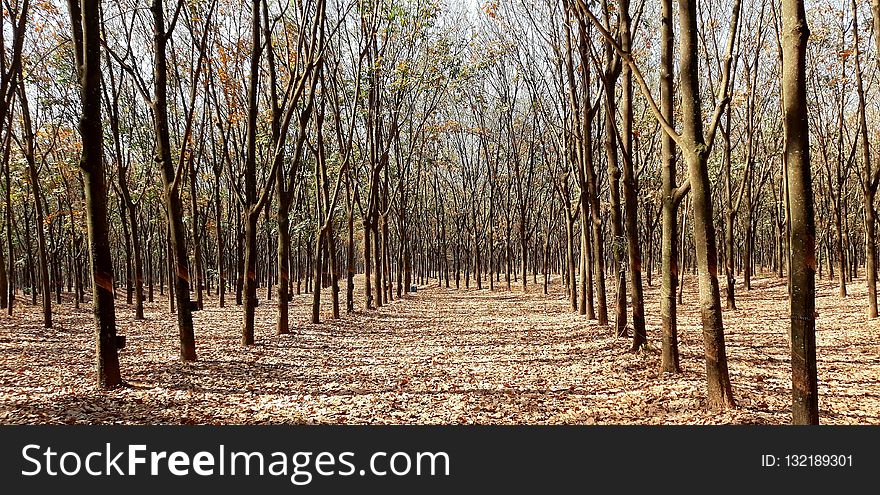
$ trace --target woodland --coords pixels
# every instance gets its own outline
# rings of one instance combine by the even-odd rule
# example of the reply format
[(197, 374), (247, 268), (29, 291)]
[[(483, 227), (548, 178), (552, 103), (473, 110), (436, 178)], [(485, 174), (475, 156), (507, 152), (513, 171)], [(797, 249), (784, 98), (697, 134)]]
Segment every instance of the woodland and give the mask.
[(67, 0), (1, 0), (0, 55), (0, 424), (268, 424), (283, 423), (428, 424), (880, 424), (880, 357), (877, 282), (877, 194), (880, 187), (880, 0)]

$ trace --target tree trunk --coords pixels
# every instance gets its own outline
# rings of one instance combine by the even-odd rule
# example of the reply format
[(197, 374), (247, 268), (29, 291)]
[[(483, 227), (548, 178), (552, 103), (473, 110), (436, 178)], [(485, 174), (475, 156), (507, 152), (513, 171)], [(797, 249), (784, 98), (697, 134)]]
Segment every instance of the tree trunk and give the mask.
[[(31, 297), (31, 305), (36, 305), (38, 290), (36, 286), (36, 277), (34, 271), (34, 264), (32, 250), (31, 230), (30, 221), (30, 215), (28, 210), (25, 206), (24, 211), (24, 217), (25, 223), (24, 227), (25, 235), (25, 245), (26, 261), (25, 272), (29, 286), (29, 290)], [(115, 296), (115, 288), (114, 290), (114, 298)]]
[(120, 198), (119, 207), (119, 215), (121, 220), (125, 251), (126, 292), (126, 304), (131, 305), (133, 301), (134, 285), (133, 278), (132, 255), (132, 250), (130, 236), (128, 219), (125, 213), (125, 207)]
[(372, 246), (371, 237), (372, 227), (369, 221), (365, 220), (363, 223), (364, 239), (364, 285), (365, 307), (368, 309), (373, 309), (373, 296), (371, 286), (372, 262), (372, 252), (371, 254)]
[(878, 318), (877, 275), (877, 228), (876, 210), (873, 206), (874, 200), (874, 193), (866, 194), (864, 199), (865, 207), (866, 257), (866, 281), (868, 292), (868, 318)]
[(730, 136), (731, 110), (726, 111), (727, 129), (722, 131), (722, 136), (724, 145), (723, 152), (724, 194), (723, 216), (724, 220), (724, 253), (726, 288), (726, 307), (730, 310), (736, 310), (734, 264), (735, 260), (734, 231), (736, 212), (733, 202), (731, 163), (731, 141)]
[(172, 243), (170, 231), (172, 226), (166, 225), (165, 247), (164, 251), (166, 264), (165, 265), (165, 275), (168, 280), (168, 296), (169, 312), (173, 314), (175, 311), (175, 292), (173, 279), (175, 279), (174, 270), (174, 255), (171, 248)]
[[(6, 139), (4, 147), (4, 152), (3, 161), (5, 181), (5, 227), (6, 241), (8, 256), (7, 279), (7, 304), (6, 309), (9, 316), (13, 315), (13, 311), (15, 299), (15, 259), (13, 247), (12, 232), (11, 185), (9, 155), (11, 147), (11, 132), (7, 131)], [(71, 9), (71, 14), (79, 9), (78, 0), (72, 0)], [(12, 130), (11, 119), (12, 114), (10, 112), (8, 125), (7, 129)]]
[(144, 300), (143, 279), (144, 275), (143, 258), (143, 254), (141, 248), (141, 241), (137, 226), (137, 212), (134, 204), (126, 191), (123, 194), (123, 200), (126, 205), (126, 212), (128, 215), (130, 225), (132, 225), (131, 235), (134, 253), (133, 252), (134, 272), (134, 290), (136, 299), (135, 304), (135, 320), (144, 320)]
[(604, 77), (605, 97), (605, 148), (608, 172), (610, 195), (611, 219), (613, 237), (611, 246), (614, 263), (614, 272), (617, 285), (615, 304), (616, 334), (621, 337), (626, 335), (627, 315), (625, 271), (624, 260), (624, 245), (625, 240), (620, 200), (620, 185), (621, 171), (619, 167), (615, 135), (617, 106), (614, 93), (620, 69), (614, 60), (612, 47), (608, 46), (606, 50), (606, 68)]
[(216, 218), (215, 227), (215, 233), (217, 249), (218, 283), (217, 289), (219, 298), (219, 308), (225, 307), (226, 279), (225, 250), (225, 244), (223, 236), (221, 207), (220, 186), (219, 188), (220, 176), (218, 172), (215, 176), (217, 183), (215, 187), (215, 214)]
[(586, 195), (582, 193), (582, 199), (580, 202), (581, 227), (580, 232), (580, 262), (579, 267), (580, 289), (580, 301), (579, 314), (586, 315), (589, 320), (596, 320), (595, 309), (593, 303), (591, 260), (592, 252), (589, 236), (589, 215)]
[(262, 44), (261, 39), (260, 0), (252, 0), (251, 5), (252, 10), (251, 39), (251, 49), (247, 100), (248, 104), (245, 169), (244, 174), (244, 196), (243, 213), (245, 224), (243, 282), (243, 300), (244, 310), (242, 328), (242, 345), (249, 346), (254, 344), (254, 318), (257, 301), (256, 284), (257, 286), (256, 274), (258, 253), (257, 248), (257, 224), (260, 212), (258, 205), (256, 182), (258, 93)]
[[(677, 197), (676, 176), (676, 153), (674, 139), (664, 132), (661, 143), (662, 191), (661, 270), (662, 274), (660, 307), (662, 326), (661, 369), (665, 372), (680, 373), (677, 327), (677, 315), (676, 296), (679, 280), (678, 237), (678, 213), (681, 197)], [(661, 103), (661, 112), (670, 124), (674, 126), (674, 85), (673, 81), (674, 67), (674, 28), (672, 22), (672, 0), (662, 0), (661, 39), (661, 75), (660, 79)]]
[(348, 206), (348, 231), (346, 257), (346, 309), (349, 314), (354, 311), (354, 290), (355, 262), (354, 229), (354, 205), (350, 203)]
[[(289, 333), (289, 285), (290, 263), (290, 223), (287, 208), (278, 207), (277, 213), (278, 247), (277, 245), (278, 267), (277, 301), (278, 307), (276, 321), (276, 334), (281, 335)], [(282, 199), (279, 194), (279, 203)]]
[(809, 35), (803, 0), (782, 0), (783, 31), (783, 58), (782, 81), (785, 141), (785, 157), (787, 165), (791, 218), (790, 244), (791, 248), (791, 322), (792, 370), (792, 423), (797, 424), (819, 424), (817, 381), (815, 327), (816, 314), (815, 309), (815, 231), (809, 149), (809, 131), (807, 101), (805, 60)]
[(710, 183), (707, 164), (709, 147), (704, 141), (698, 73), (699, 68), (697, 39), (696, 0), (679, 0), (680, 26), (681, 33), (680, 52), (683, 136), (692, 149), (682, 150), (688, 165), (692, 199), (694, 242), (699, 280), (699, 293), (706, 361), (708, 405), (713, 411), (735, 406), (729, 376), (720, 303), (718, 279), (718, 264)]
[(156, 158), (160, 165), (163, 179), (167, 214), (170, 227), (170, 241), (169, 252), (173, 252), (174, 266), (174, 291), (177, 303), (177, 311), (180, 342), (180, 360), (189, 361), (196, 360), (194, 332), (190, 303), (189, 286), (190, 281), (185, 234), (182, 218), (183, 210), (176, 181), (176, 173), (171, 154), (167, 104), (167, 71), (166, 50), (167, 38), (165, 30), (163, 0), (153, 0), (151, 8), (154, 20), (155, 72), (154, 97), (154, 119), (156, 134)]
[(190, 183), (190, 194), (192, 214), (192, 233), (195, 275), (196, 303), (199, 310), (203, 309), (203, 297), (204, 275), (201, 242), (199, 232), (199, 217), (200, 219), (196, 185), (196, 172), (194, 164), (194, 153), (188, 158), (189, 166), (188, 164)]
[[(835, 209), (835, 226), (836, 230), (835, 243), (838, 265), (838, 277), (839, 297), (847, 297), (846, 282), (848, 270), (847, 268), (843, 237), (844, 233), (843, 218), (844, 212), (842, 212), (839, 197), (843, 192), (838, 189), (838, 200)], [(789, 188), (789, 198), (791, 193)]]
[(153, 271), (154, 267), (153, 262), (153, 249), (152, 242), (154, 234), (153, 231), (153, 227), (151, 226), (148, 233), (146, 251), (147, 260), (146, 267), (147, 275), (148, 293), (147, 297), (150, 303), (154, 302), (154, 290)]
[(254, 345), (254, 321), (257, 298), (256, 287), (256, 262), (258, 255), (256, 234), (259, 211), (249, 210), (245, 219), (244, 271), (243, 303), (244, 311), (241, 343), (246, 346)]
[(6, 259), (3, 246), (0, 243), (0, 309), (4, 309), (7, 308), (8, 302), (8, 285)]
[(374, 217), (372, 224), (373, 229), (372, 236), (375, 265), (373, 274), (374, 278), (374, 300), (376, 308), (380, 308), (383, 304), (383, 280), (382, 245), (379, 225), (381, 221), (380, 217), (377, 213)]
[(331, 317), (334, 319), (340, 319), (339, 290), (339, 271), (338, 262), (336, 254), (336, 232), (333, 223), (332, 216), (328, 223), (327, 243), (328, 247), (331, 281), (331, 304), (332, 310)]
[(241, 205), (237, 203), (236, 208), (236, 259), (236, 277), (235, 281), (236, 297), (236, 305), (240, 307), (243, 303), (243, 279), (244, 263), (243, 240), (243, 235), (242, 210)]
[[(647, 341), (645, 322), (642, 277), (642, 256), (638, 236), (638, 189), (633, 162), (632, 131), (633, 120), (632, 95), (632, 71), (628, 64), (623, 65), (622, 80), (622, 152), (624, 156), (623, 185), (627, 244), (630, 269), (630, 282), (632, 294), (632, 317), (634, 334), (633, 338), (632, 351), (638, 351)], [(621, 45), (624, 51), (628, 53), (631, 47), (630, 33), (629, 0), (619, 0), (621, 21), (620, 26)]]
[[(593, 162), (592, 137), (592, 120), (595, 113), (591, 111), (586, 124), (587, 131), (584, 135), (585, 159), (586, 174), (588, 191), (589, 208), (591, 217), (589, 222), (592, 228), (592, 238), (593, 248), (592, 252), (594, 273), (593, 279), (596, 285), (596, 294), (598, 315), (598, 324), (603, 325), (608, 325), (608, 315), (605, 279), (606, 273), (605, 263), (604, 240), (597, 178)], [(584, 217), (583, 222), (588, 222)]]
[(566, 216), (566, 238), (567, 242), (566, 247), (567, 283), (569, 289), (570, 309), (574, 312), (578, 311), (577, 287), (576, 272), (576, 267), (574, 251), (574, 217), (566, 211), (568, 207), (564, 203), (563, 208), (563, 212)]
[[(880, 180), (880, 166), (875, 172), (872, 168), (871, 151), (866, 120), (866, 106), (860, 57), (861, 53), (859, 46), (858, 17), (855, 0), (851, 0), (853, 14), (855, 56), (857, 89), (859, 100), (859, 112), (860, 136), (862, 144), (863, 164), (862, 180), (863, 196), (863, 204), (865, 219), (865, 248), (866, 282), (868, 294), (868, 318), (878, 318), (877, 281), (877, 252), (876, 211), (874, 204), (876, 194)], [(880, 49), (880, 20), (880, 0), (872, 0), (873, 24), (876, 47)], [(880, 51), (876, 55), (880, 61)]]
[(83, 107), (79, 122), (79, 131), (82, 138), (82, 148), (80, 163), (84, 184), (93, 286), (93, 303), (95, 320), (96, 370), (98, 388), (111, 388), (122, 384), (116, 344), (115, 309), (112, 294), (112, 262), (107, 225), (106, 183), (102, 157), (102, 130), (100, 88), (101, 84), (99, 14), (100, 0), (70, 0), (69, 4), (80, 93)]
[(746, 189), (745, 198), (747, 202), (743, 222), (746, 230), (745, 235), (745, 241), (743, 259), (743, 268), (744, 286), (747, 291), (751, 291), (751, 280), (754, 270), (752, 257), (754, 256), (755, 230), (752, 224), (754, 220), (754, 215), (751, 197), (751, 180), (745, 184)]
[(313, 296), (311, 318), (311, 322), (314, 324), (320, 323), (320, 301), (322, 285), (323, 261), (323, 247), (325, 240), (325, 230), (319, 226), (315, 236), (315, 245), (313, 263), (314, 276), (313, 289)]
[(38, 175), (36, 161), (35, 139), (32, 127), (27, 95), (24, 86), (23, 73), (20, 78), (21, 83), (19, 95), (25, 142), (25, 156), (34, 203), (35, 219), (35, 228), (37, 236), (37, 247), (38, 255), (42, 306), (44, 327), (49, 329), (53, 327), (52, 318), (51, 293), (46, 242), (44, 227), (43, 202), (41, 192), (41, 185)]

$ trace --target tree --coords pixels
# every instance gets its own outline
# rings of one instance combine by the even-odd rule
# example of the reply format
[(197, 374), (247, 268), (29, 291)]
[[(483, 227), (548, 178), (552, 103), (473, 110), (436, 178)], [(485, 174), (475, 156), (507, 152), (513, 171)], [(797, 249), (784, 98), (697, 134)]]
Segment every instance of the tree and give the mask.
[[(13, 131), (11, 107), (19, 85), (17, 79), (22, 71), (22, 57), (30, 5), (29, 0), (23, 0), (21, 4), (7, 5), (0, 15), (0, 27), (5, 35), (0, 36), (0, 122), (7, 124), (3, 144), (3, 162), (6, 190), (6, 233), (8, 266), (0, 270), (0, 290), (4, 293), (0, 300), (0, 306), (7, 308), (7, 313), (12, 316), (15, 298), (15, 277), (12, 232), (11, 187), (9, 164)], [(7, 14), (12, 28), (12, 40), (11, 53), (7, 59), (5, 28)]]
[(815, 328), (815, 276), (816, 266), (815, 233), (807, 108), (805, 59), (809, 34), (803, 0), (783, 0), (782, 5), (783, 37), (783, 63), (782, 84), (785, 137), (784, 155), (787, 168), (787, 181), (791, 212), (791, 289), (790, 293), (792, 366), (792, 423), (797, 424), (819, 424), (818, 403)]
[(93, 286), (93, 304), (95, 319), (96, 366), (97, 384), (99, 388), (112, 388), (122, 384), (117, 350), (115, 312), (112, 283), (113, 279), (112, 261), (108, 236), (105, 170), (103, 162), (100, 82), (101, 78), (99, 16), (100, 0), (70, 0), (68, 5), (71, 18), (73, 42), (82, 109), (79, 124), (79, 130), (82, 140), (80, 167), (85, 187), (90, 262)]
[(738, 31), (741, 0), (734, 1), (720, 85), (720, 94), (707, 133), (703, 127), (698, 70), (697, 24), (696, 17), (697, 6), (695, 0), (679, 0), (679, 20), (681, 33), (679, 66), (681, 83), (683, 132), (679, 134), (664, 118), (631, 54), (619, 45), (583, 2), (579, 0), (579, 6), (627, 65), (631, 67), (643, 94), (649, 102), (652, 113), (665, 132), (676, 141), (688, 165), (694, 224), (694, 243), (699, 276), (700, 300), (707, 374), (707, 391), (709, 408), (717, 410), (735, 406), (728, 371), (718, 280), (718, 261), (708, 167), (708, 160), (723, 111), (728, 102), (731, 56)]
[(723, 75), (721, 85), (722, 97), (716, 107), (708, 132), (704, 135), (699, 90), (696, 37), (697, 33), (696, 12), (697, 8), (695, 0), (680, 0), (679, 5), (681, 35), (681, 77), (683, 140), (678, 143), (688, 164), (694, 215), (694, 240), (697, 256), (700, 291), (700, 301), (706, 358), (709, 406), (715, 410), (735, 406), (728, 371), (717, 275), (717, 257), (712, 205), (707, 163), (708, 158), (720, 118), (726, 104), (732, 51), (738, 29), (738, 22), (741, 0), (736, 0), (734, 4)]
[[(676, 177), (676, 157), (675, 140), (667, 133), (663, 133), (661, 145), (662, 188), (662, 217), (661, 270), (662, 274), (660, 307), (662, 326), (661, 368), (665, 372), (680, 373), (678, 342), (676, 292), (679, 282), (679, 263), (678, 240), (679, 233), (678, 216), (679, 206), (689, 190), (690, 184), (687, 180), (679, 187)], [(661, 36), (661, 74), (660, 85), (661, 113), (670, 125), (674, 125), (674, 36), (672, 0), (662, 0)]]
[(610, 21), (611, 11), (608, 2), (603, 0), (604, 26), (592, 17), (598, 29), (604, 33), (610, 33), (606, 37), (604, 61), (604, 67), (601, 77), (604, 89), (605, 129), (604, 145), (607, 165), (610, 195), (611, 219), (613, 240), (611, 246), (614, 263), (614, 271), (617, 287), (615, 305), (615, 323), (618, 336), (624, 336), (626, 332), (627, 311), (626, 296), (626, 279), (624, 261), (625, 237), (620, 198), (620, 182), (621, 174), (617, 144), (617, 113), (616, 86), (621, 70), (621, 59), (619, 53), (615, 53), (615, 47), (621, 52), (625, 49), (612, 41)]
[[(169, 228), (170, 249), (173, 253), (174, 294), (176, 298), (180, 344), (180, 359), (186, 361), (193, 361), (197, 358), (190, 300), (190, 275), (183, 220), (183, 207), (180, 194), (185, 153), (182, 149), (177, 165), (173, 163), (169, 129), (167, 89), (167, 69), (166, 46), (178, 18), (183, 0), (179, 0), (177, 11), (170, 27), (166, 31), (163, 0), (152, 0), (151, 8), (154, 24), (154, 90), (152, 103), (154, 124), (156, 135), (156, 160), (159, 164), (163, 181), (166, 211)], [(186, 130), (182, 142), (187, 143), (193, 117), (194, 105), (192, 105), (186, 123)], [(192, 78), (197, 82), (205, 49), (202, 45), (198, 68)]]
[[(880, 185), (880, 165), (872, 168), (871, 150), (866, 119), (866, 102), (861, 63), (861, 50), (859, 44), (858, 14), (856, 2), (852, 0), (855, 66), (857, 90), (859, 101), (859, 127), (863, 160), (860, 184), (862, 189), (865, 224), (866, 259), (866, 282), (868, 290), (868, 318), (878, 318), (877, 274), (878, 269), (877, 252), (877, 214), (875, 203), (877, 192)], [(873, 24), (876, 57), (880, 61), (880, 12), (880, 0), (872, 0)]]
[[(629, 64), (624, 64), (622, 68), (622, 128), (618, 136), (621, 140), (621, 149), (623, 157), (623, 184), (625, 220), (632, 300), (633, 342), (631, 351), (638, 351), (647, 341), (645, 322), (642, 279), (642, 257), (639, 239), (638, 216), (638, 185), (633, 160), (633, 113), (632, 70)], [(632, 51), (630, 8), (629, 0), (618, 0), (620, 22), (619, 26), (621, 49), (628, 54)]]
[(254, 317), (256, 305), (256, 264), (258, 255), (257, 248), (257, 223), (260, 213), (267, 202), (271, 187), (271, 182), (275, 177), (274, 170), (258, 198), (256, 181), (257, 177), (257, 144), (258, 91), (260, 68), (260, 59), (263, 47), (261, 40), (260, 0), (252, 0), (251, 5), (251, 49), (247, 106), (246, 150), (244, 172), (244, 193), (241, 199), (245, 222), (244, 243), (244, 259), (243, 274), (244, 280), (243, 299), (244, 311), (242, 327), (242, 345), (254, 345)]
[(19, 99), (21, 108), (22, 124), (24, 136), (24, 142), (23, 151), (27, 165), (30, 188), (33, 194), (35, 218), (35, 228), (37, 235), (37, 249), (38, 255), (44, 328), (52, 328), (52, 309), (47, 249), (46, 242), (43, 200), (37, 168), (36, 143), (24, 78), (23, 71), (19, 77)]

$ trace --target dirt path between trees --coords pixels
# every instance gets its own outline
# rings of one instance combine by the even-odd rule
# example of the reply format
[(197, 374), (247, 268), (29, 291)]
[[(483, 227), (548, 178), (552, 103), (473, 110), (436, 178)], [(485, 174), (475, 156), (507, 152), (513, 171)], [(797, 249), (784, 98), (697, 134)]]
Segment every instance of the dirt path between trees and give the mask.
[[(131, 386), (106, 393), (94, 389), (89, 305), (74, 313), (70, 300), (55, 308), (57, 329), (43, 330), (38, 307), (19, 306), (15, 317), (0, 316), (0, 423), (122, 423), (145, 424), (332, 423), (459, 424), (649, 423), (653, 424), (788, 423), (790, 377), (786, 288), (777, 278), (759, 278), (750, 293), (739, 289), (738, 310), (724, 312), (731, 376), (739, 409), (718, 414), (705, 411), (704, 364), (694, 281), (688, 278), (680, 318), (682, 375), (660, 374), (658, 288), (646, 288), (650, 350), (629, 355), (629, 342), (615, 338), (610, 330), (569, 312), (559, 284), (546, 296), (534, 285), (525, 293), (500, 289), (495, 292), (422, 287), (416, 294), (372, 312), (361, 311), (321, 325), (308, 325), (310, 295), (295, 296), (291, 324), (298, 334), (274, 336), (274, 304), (264, 300), (257, 311), (257, 345), (247, 349), (239, 345), (240, 311), (234, 304), (222, 310), (209, 297), (204, 311), (195, 314), (198, 362), (182, 363), (177, 360), (176, 327), (162, 297), (147, 306), (147, 321), (132, 321), (133, 308), (118, 306), (120, 332), (129, 340), (121, 355), (124, 378)], [(820, 283), (818, 338), (820, 409), (822, 423), (880, 424), (880, 319), (868, 323), (864, 310), (864, 288), (860, 280), (850, 286), (850, 298), (837, 298), (835, 284)]]

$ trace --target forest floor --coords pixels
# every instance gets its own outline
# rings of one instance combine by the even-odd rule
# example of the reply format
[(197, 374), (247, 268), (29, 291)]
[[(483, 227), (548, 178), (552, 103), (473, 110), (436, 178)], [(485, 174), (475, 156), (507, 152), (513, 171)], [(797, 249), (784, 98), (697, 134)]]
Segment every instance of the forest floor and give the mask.
[[(210, 424), (276, 423), (513, 424), (651, 424), (788, 423), (790, 416), (790, 376), (786, 287), (781, 279), (757, 277), (750, 292), (738, 288), (738, 311), (723, 311), (730, 373), (738, 409), (721, 413), (707, 412), (705, 405), (705, 369), (695, 281), (688, 275), (679, 316), (682, 375), (661, 374), (658, 286), (646, 288), (649, 349), (629, 354), (630, 340), (617, 338), (611, 330), (570, 312), (558, 280), (551, 287), (551, 295), (542, 295), (540, 285), (529, 284), (529, 289), (463, 290), (428, 287), (374, 311), (361, 311), (316, 325), (308, 324), (310, 295), (295, 296), (291, 309), (292, 335), (274, 335), (274, 301), (262, 300), (257, 312), (256, 345), (248, 348), (239, 345), (241, 310), (233, 303), (222, 309), (212, 297), (195, 316), (198, 362), (178, 361), (176, 318), (168, 312), (165, 296), (146, 306), (147, 320), (133, 321), (133, 308), (118, 302), (118, 326), (129, 342), (119, 355), (126, 387), (106, 392), (95, 390), (90, 304), (75, 312), (69, 299), (55, 308), (55, 329), (43, 329), (40, 308), (18, 300), (15, 317), (0, 315), (0, 424), (39, 423)], [(851, 297), (839, 298), (834, 282), (819, 281), (817, 340), (821, 423), (880, 424), (880, 320), (866, 320), (864, 282), (857, 280), (849, 286)]]

